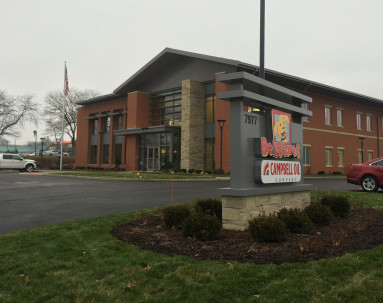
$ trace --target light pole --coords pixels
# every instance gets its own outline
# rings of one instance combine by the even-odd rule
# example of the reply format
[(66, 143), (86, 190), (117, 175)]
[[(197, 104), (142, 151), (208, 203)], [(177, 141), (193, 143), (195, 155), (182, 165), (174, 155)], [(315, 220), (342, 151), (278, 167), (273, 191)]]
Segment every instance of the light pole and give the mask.
[(45, 138), (40, 138), (41, 142), (41, 168), (43, 168), (43, 145)]
[(359, 137), (359, 138), (361, 142), (361, 163), (363, 163), (364, 162), (363, 157), (363, 139), (364, 141), (365, 137)]
[(226, 121), (227, 120), (221, 119), (217, 120), (218, 124), (219, 122), (220, 132), (220, 168), (222, 171), (222, 139), (223, 127)]
[(36, 157), (37, 149), (36, 150), (37, 143), (37, 132), (35, 129), (33, 132), (35, 140), (35, 155)]
[(142, 159), (142, 170), (144, 173), (145, 169), (145, 156), (146, 140), (146, 133), (148, 129), (148, 127), (144, 127), (142, 128), (143, 134), (143, 142), (144, 140), (143, 144)]

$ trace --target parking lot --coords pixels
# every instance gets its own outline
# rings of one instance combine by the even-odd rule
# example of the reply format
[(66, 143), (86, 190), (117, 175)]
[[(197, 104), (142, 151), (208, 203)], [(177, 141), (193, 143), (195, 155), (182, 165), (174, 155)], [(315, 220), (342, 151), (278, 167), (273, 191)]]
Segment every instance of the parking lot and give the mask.
[[(142, 182), (118, 180), (100, 180), (69, 177), (62, 177), (42, 174), (37, 172), (30, 174), (13, 171), (0, 171), (0, 234), (15, 231), (51, 224), (79, 219), (91, 218), (152, 207), (169, 205), (171, 201), (172, 182)], [(218, 196), (218, 188), (229, 187), (229, 181), (195, 181), (191, 182), (174, 182), (174, 188), (173, 203), (188, 201), (203, 198)], [(347, 184), (344, 179), (314, 178), (316, 179), (306, 179), (306, 183), (312, 184), (319, 190), (334, 190), (357, 191), (358, 186)]]

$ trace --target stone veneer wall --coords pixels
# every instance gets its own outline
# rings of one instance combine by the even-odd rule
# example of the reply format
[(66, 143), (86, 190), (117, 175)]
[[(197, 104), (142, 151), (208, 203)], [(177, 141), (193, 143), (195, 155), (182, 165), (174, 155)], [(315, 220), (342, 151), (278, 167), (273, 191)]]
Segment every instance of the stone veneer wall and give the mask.
[(222, 210), (223, 228), (231, 230), (245, 230), (248, 226), (248, 221), (257, 216), (263, 212), (267, 215), (278, 211), (283, 208), (298, 208), (302, 209), (309, 205), (310, 201), (310, 191), (302, 191), (298, 192), (294, 192), (262, 195), (242, 197), (226, 196), (222, 196)]
[(182, 115), (181, 138), (181, 168), (186, 169), (195, 169), (204, 170), (204, 136), (205, 114), (205, 87), (203, 83), (191, 80), (184, 80), (182, 83)]

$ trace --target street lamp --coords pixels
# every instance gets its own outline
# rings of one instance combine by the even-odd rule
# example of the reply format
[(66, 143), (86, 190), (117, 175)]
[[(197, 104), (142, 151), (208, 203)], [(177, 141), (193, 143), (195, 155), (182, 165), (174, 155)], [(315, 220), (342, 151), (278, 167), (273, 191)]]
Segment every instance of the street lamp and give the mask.
[(45, 138), (40, 138), (41, 142), (41, 168), (43, 168), (43, 144), (45, 140)]
[(145, 156), (146, 140), (146, 133), (148, 129), (148, 127), (144, 127), (142, 128), (143, 134), (143, 142), (144, 140), (143, 144), (142, 159), (142, 170), (144, 173), (145, 169)]
[(36, 151), (37, 139), (37, 132), (35, 129), (33, 132), (35, 140), (35, 155), (36, 157), (37, 149)]
[(365, 162), (363, 160), (363, 139), (364, 141), (365, 137), (359, 137), (359, 138), (361, 142), (361, 163)]
[(223, 127), (226, 121), (227, 120), (221, 119), (217, 120), (218, 124), (219, 122), (220, 132), (220, 168), (222, 171), (222, 139)]

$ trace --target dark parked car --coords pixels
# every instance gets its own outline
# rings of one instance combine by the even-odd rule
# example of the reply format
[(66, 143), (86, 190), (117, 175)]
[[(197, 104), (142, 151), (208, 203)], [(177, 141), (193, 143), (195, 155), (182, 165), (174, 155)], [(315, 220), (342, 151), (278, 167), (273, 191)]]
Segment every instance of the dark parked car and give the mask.
[(383, 188), (383, 158), (379, 158), (360, 164), (353, 164), (350, 168), (347, 175), (347, 182), (353, 184), (360, 185), (364, 191), (373, 192), (377, 191), (379, 187)]

